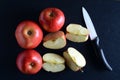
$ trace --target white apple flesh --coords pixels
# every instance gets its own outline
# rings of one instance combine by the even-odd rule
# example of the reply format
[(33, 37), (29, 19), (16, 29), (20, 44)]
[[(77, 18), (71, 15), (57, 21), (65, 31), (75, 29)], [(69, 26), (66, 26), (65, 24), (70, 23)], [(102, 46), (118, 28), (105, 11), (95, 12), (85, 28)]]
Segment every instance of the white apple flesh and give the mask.
[(87, 28), (80, 26), (82, 25), (76, 24), (69, 24), (66, 29), (67, 33), (66, 34), (66, 38), (71, 41), (74, 42), (84, 42), (88, 40), (89, 33), (88, 29), (85, 29)]
[(86, 65), (86, 61), (84, 57), (79, 51), (72, 47), (70, 47), (66, 50), (68, 51), (63, 52), (63, 55), (65, 59), (67, 64), (71, 70), (76, 71), (80, 70)]
[(66, 33), (66, 38), (71, 41), (74, 42), (84, 42), (88, 40), (88, 35), (81, 35), (81, 36), (69, 33)]
[(60, 49), (64, 47), (65, 47), (66, 43), (66, 39), (65, 35), (63, 31), (58, 31), (56, 32), (47, 34), (44, 38), (43, 41), (43, 45), (45, 48), (54, 49)]
[(44, 63), (43, 64), (43, 69), (48, 72), (51, 72), (55, 73), (56, 72), (60, 72), (64, 70), (65, 68), (65, 63), (64, 65), (65, 61), (64, 58), (61, 56), (57, 54), (53, 53), (47, 53), (43, 55), (43, 59)]
[(54, 73), (63, 71), (65, 69), (65, 65), (63, 64), (55, 64), (47, 63), (43, 63), (43, 66), (44, 70), (48, 71), (46, 72), (50, 72)]

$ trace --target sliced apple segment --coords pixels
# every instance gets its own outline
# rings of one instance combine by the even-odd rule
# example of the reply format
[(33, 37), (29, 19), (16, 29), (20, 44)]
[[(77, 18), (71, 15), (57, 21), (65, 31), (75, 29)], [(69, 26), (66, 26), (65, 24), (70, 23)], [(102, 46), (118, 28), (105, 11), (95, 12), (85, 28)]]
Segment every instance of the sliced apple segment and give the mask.
[(43, 41), (43, 46), (50, 49), (60, 49), (64, 47), (65, 47), (66, 43), (66, 39), (65, 35), (63, 31), (58, 31), (56, 32), (47, 34), (44, 38)]
[(47, 53), (43, 55), (43, 59), (44, 63), (43, 64), (43, 69), (46, 71), (55, 73), (53, 72), (60, 72), (64, 70), (65, 68), (65, 64), (64, 66), (65, 61), (63, 57), (57, 54), (53, 53)]
[(44, 62), (55, 63), (60, 63), (58, 64), (63, 63), (65, 62), (64, 58), (57, 54), (53, 53), (47, 53), (43, 55), (43, 60)]
[(43, 63), (43, 69), (49, 72), (53, 72), (54, 73), (63, 71), (65, 69), (65, 65), (63, 64), (55, 64), (51, 63), (53, 64), (49, 63)]
[(88, 29), (87, 29), (84, 27), (78, 24), (69, 24), (66, 29), (67, 33), (66, 34), (66, 38), (71, 41), (76, 42), (84, 42), (88, 40), (88, 37), (89, 33)]
[(66, 50), (68, 51), (63, 52), (63, 55), (65, 59), (67, 64), (71, 70), (76, 71), (80, 70), (86, 65), (86, 61), (84, 57), (79, 51), (72, 47), (70, 47)]
[(71, 41), (74, 42), (84, 42), (88, 40), (88, 35), (81, 35), (81, 36), (69, 33), (66, 33), (66, 38)]
[(80, 35), (88, 35), (89, 33), (87, 29), (82, 26), (78, 24), (69, 24), (67, 27), (67, 31), (73, 34)]

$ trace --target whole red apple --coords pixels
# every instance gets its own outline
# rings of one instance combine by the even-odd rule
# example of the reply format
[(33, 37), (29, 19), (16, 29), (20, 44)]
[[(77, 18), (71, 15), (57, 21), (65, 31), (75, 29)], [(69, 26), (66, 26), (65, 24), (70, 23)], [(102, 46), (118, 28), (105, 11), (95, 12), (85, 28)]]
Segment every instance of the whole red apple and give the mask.
[(45, 31), (46, 30), (48, 32), (55, 32), (61, 29), (63, 26), (65, 22), (65, 18), (64, 14), (60, 9), (56, 8), (47, 8), (45, 9), (41, 12), (39, 17), (39, 21)]
[(41, 29), (35, 22), (31, 21), (24, 21), (20, 23), (17, 27), (15, 32), (15, 36), (18, 43), (22, 48), (29, 49), (36, 48), (41, 42), (43, 37), (43, 33)]
[(18, 54), (20, 55), (17, 56), (16, 63), (17, 67), (22, 73), (27, 74), (35, 74), (41, 70), (42, 66), (42, 57), (41, 56), (37, 51), (33, 50), (26, 50), (24, 51)]

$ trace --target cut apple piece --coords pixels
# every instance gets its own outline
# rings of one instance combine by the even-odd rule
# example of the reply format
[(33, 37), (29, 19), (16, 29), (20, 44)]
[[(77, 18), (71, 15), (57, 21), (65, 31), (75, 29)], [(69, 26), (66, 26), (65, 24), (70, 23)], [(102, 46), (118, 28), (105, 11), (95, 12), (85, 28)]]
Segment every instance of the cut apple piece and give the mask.
[(43, 68), (45, 71), (52, 72), (60, 72), (64, 70), (65, 68), (65, 64), (64, 66), (65, 61), (63, 57), (57, 54), (53, 53), (47, 53), (43, 55), (43, 59), (44, 63), (43, 64)]
[(88, 35), (89, 33), (89, 31), (84, 27), (78, 24), (69, 24), (67, 27), (67, 31), (70, 33), (78, 35)]
[(50, 49), (60, 49), (66, 46), (66, 39), (65, 35), (63, 31), (58, 31), (56, 32), (47, 34), (44, 38), (43, 41), (43, 46)]
[(72, 47), (70, 47), (66, 50), (68, 51), (63, 52), (63, 55), (65, 59), (67, 64), (71, 70), (76, 71), (80, 70), (86, 65), (86, 61), (84, 57), (79, 51)]
[(69, 33), (66, 33), (66, 38), (71, 41), (74, 42), (84, 42), (88, 40), (88, 35), (81, 35), (81, 36)]
[(69, 55), (67, 52), (64, 52), (63, 54), (66, 60), (67, 64), (71, 70), (76, 71), (77, 71), (81, 68), (80, 67), (76, 65), (76, 63), (72, 61), (72, 57), (71, 59)]
[(65, 63), (65, 62), (64, 58), (57, 54), (53, 53), (47, 53), (43, 55), (43, 60), (44, 62), (55, 63), (62, 64), (60, 63)]
[(57, 64), (51, 63), (53, 64), (49, 63), (43, 63), (43, 69), (46, 71), (55, 73), (56, 72), (60, 72), (64, 70), (65, 69), (65, 65), (63, 64)]
[(76, 24), (69, 24), (66, 29), (67, 33), (66, 34), (66, 38), (71, 41), (76, 42), (84, 42), (88, 40), (88, 37), (89, 33), (88, 29), (85, 29), (87, 28), (80, 26), (82, 25)]

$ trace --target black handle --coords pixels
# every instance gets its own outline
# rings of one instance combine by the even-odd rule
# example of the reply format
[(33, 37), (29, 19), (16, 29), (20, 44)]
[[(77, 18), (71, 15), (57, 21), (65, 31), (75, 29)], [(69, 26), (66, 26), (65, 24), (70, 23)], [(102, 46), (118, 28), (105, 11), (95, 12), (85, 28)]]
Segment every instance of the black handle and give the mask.
[(99, 38), (97, 36), (92, 42), (96, 55), (102, 60), (102, 62), (106, 68), (107, 69), (110, 71), (112, 71), (112, 68), (108, 63), (105, 57), (103, 50), (100, 46), (99, 42)]

